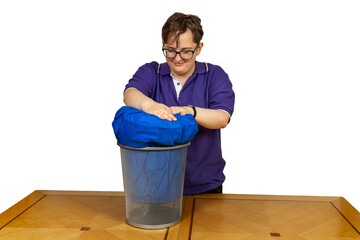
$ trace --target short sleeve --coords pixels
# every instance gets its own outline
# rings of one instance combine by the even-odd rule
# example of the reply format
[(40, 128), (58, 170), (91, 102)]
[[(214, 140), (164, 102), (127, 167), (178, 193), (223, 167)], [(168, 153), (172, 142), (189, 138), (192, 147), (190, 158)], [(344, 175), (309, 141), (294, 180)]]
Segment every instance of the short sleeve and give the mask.
[(155, 82), (157, 75), (157, 69), (159, 64), (156, 62), (152, 62), (144, 65), (140, 67), (137, 71), (129, 81), (125, 88), (124, 93), (127, 89), (132, 88), (134, 88), (138, 90), (144, 94), (145, 96), (150, 97), (153, 95), (154, 88), (155, 86)]
[(224, 110), (230, 114), (230, 117), (234, 110), (235, 94), (232, 88), (232, 84), (228, 76), (222, 68), (218, 66), (213, 66), (213, 69), (209, 69), (210, 71), (210, 85), (209, 94), (210, 92), (209, 99), (209, 109), (219, 109)]

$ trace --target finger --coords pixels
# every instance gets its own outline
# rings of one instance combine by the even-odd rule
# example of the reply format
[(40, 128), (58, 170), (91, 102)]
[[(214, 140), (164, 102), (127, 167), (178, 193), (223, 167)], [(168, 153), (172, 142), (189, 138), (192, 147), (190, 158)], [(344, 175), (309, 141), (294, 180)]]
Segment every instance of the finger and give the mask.
[(175, 121), (178, 119), (173, 115), (167, 115), (162, 119), (164, 119), (171, 121)]
[(174, 121), (178, 120), (177, 119), (174, 115), (175, 114), (168, 114), (169, 120)]
[(163, 110), (169, 113), (172, 113), (172, 109), (169, 107), (165, 105), (162, 105), (161, 111), (162, 110)]
[(178, 119), (172, 114), (165, 111), (161, 111), (156, 114), (153, 115), (155, 115), (162, 119), (167, 119), (165, 120), (174, 121)]
[(166, 119), (171, 120), (176, 120), (176, 117), (175, 117), (173, 112), (172, 109), (167, 107), (168, 108), (161, 111), (164, 116), (165, 114), (166, 118)]

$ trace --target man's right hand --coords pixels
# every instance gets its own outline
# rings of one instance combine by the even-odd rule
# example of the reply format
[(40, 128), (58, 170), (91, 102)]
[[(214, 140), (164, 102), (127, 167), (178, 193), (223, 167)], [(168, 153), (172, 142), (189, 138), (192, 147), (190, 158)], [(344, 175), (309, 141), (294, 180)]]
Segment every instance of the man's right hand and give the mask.
[(177, 120), (172, 111), (170, 108), (163, 104), (155, 102), (155, 101), (148, 97), (138, 90), (134, 88), (131, 88), (126, 90), (124, 94), (124, 103), (128, 106), (130, 106), (143, 111), (147, 113), (152, 114), (162, 119), (167, 119), (165, 120), (173, 121)]
[(171, 109), (165, 105), (160, 103), (158, 103), (150, 99), (151, 101), (144, 100), (145, 102), (141, 104), (143, 107), (143, 111), (145, 111), (147, 113), (152, 114), (162, 119), (165, 119), (171, 121), (175, 121), (177, 120), (175, 116), (173, 114)]

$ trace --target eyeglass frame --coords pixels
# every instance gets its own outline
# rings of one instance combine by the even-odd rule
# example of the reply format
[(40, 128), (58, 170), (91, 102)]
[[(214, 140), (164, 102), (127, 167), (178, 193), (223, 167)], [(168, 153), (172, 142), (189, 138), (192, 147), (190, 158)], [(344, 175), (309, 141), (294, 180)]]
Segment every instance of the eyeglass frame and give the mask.
[[(196, 50), (198, 49), (200, 42), (198, 43), (197, 44), (194, 50), (188, 50), (176, 51), (172, 49), (168, 49), (163, 47), (162, 50), (162, 51), (164, 55), (167, 59), (175, 59), (178, 54), (182, 60), (188, 60), (192, 59)], [(192, 52), (192, 54), (191, 58), (187, 59), (184, 59), (181, 55), (180, 53), (182, 52)], [(175, 56), (172, 58), (167, 57), (164, 51), (166, 51), (164, 50), (175, 52)]]

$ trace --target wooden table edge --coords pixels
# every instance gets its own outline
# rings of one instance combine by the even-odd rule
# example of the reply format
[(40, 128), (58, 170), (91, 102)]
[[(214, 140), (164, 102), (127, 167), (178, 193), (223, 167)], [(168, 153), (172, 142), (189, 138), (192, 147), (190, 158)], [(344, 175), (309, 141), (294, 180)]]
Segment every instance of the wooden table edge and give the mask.
[(263, 200), (272, 201), (291, 201), (314, 202), (325, 202), (330, 203), (359, 234), (360, 236), (360, 212), (351, 205), (344, 197), (336, 196), (313, 196), (279, 195), (261, 195), (239, 194), (202, 194), (200, 195), (194, 195), (194, 199), (209, 199), (240, 200), (254, 200), (265, 201)]
[(42, 199), (46, 195), (40, 191), (36, 190), (15, 204), (11, 207), (0, 214), (0, 230), (3, 228), (19, 215), (28, 209)]
[(312, 202), (315, 201), (326, 202), (330, 202), (338, 200), (338, 199), (342, 197), (336, 196), (312, 196), (290, 195), (263, 195), (243, 194), (203, 194), (199, 195), (194, 195), (194, 197), (198, 199), (205, 198), (210, 199), (208, 198), (225, 199), (247, 200), (264, 200), (285, 201), (308, 201)]
[[(183, 212), (183, 216), (182, 220), (177, 227), (173, 227), (169, 229), (169, 236), (177, 236), (181, 239), (186, 239), (191, 232), (190, 226), (192, 221), (194, 202), (197, 199), (220, 199), (229, 200), (233, 199), (242, 200), (254, 200), (299, 201), (318, 201), (331, 203), (339, 212), (353, 227), (360, 235), (360, 214), (345, 198), (341, 197), (313, 196), (267, 195), (228, 194), (202, 194), (200, 195), (190, 195), (184, 196)], [(104, 191), (70, 191), (48, 190), (36, 190), (2, 213), (0, 215), (0, 230), (8, 224), (14, 219), (46, 196), (67, 196), (65, 195), (74, 196), (124, 196), (124, 192)]]
[(106, 191), (72, 191), (50, 190), (36, 190), (27, 196), (0, 214), (0, 230), (8, 224), (14, 219), (28, 209), (39, 201), (46, 196), (67, 196), (65, 195), (74, 196), (124, 196), (124, 192)]
[(358, 233), (360, 236), (360, 213), (343, 197), (339, 197), (339, 198), (331, 202), (332, 204), (339, 212), (349, 223), (349, 224), (353, 226), (353, 227)]
[(117, 196), (122, 197), (124, 196), (124, 192), (120, 191), (75, 191), (53, 190), (36, 190), (46, 195), (51, 196), (95, 196), (101, 196), (106, 197), (110, 196), (115, 197)]

